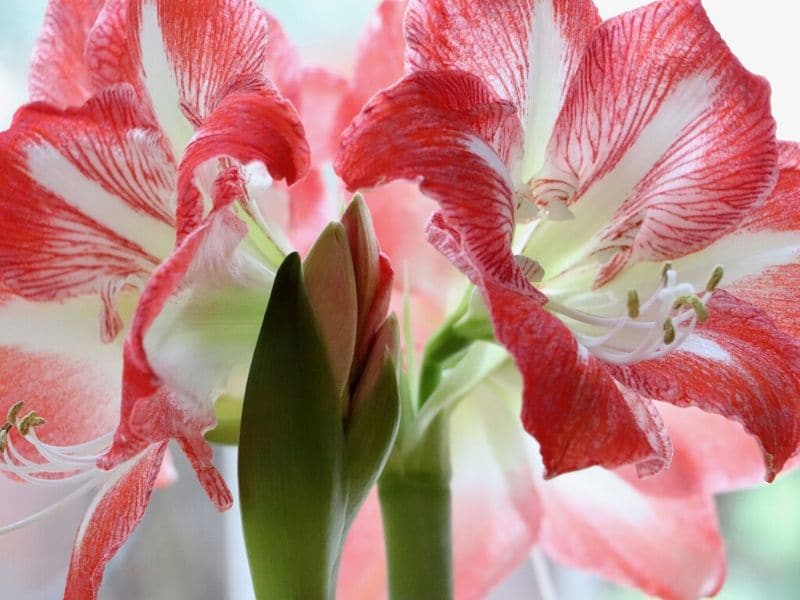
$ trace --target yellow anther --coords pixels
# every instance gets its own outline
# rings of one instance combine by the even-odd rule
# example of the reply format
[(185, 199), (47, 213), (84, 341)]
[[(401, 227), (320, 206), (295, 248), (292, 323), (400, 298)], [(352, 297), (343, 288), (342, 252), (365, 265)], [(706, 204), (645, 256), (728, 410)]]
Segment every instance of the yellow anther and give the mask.
[(23, 437), (28, 435), (28, 434), (32, 428), (37, 427), (45, 423), (44, 419), (33, 411), (31, 411), (20, 420), (18, 428), (20, 433)]
[(8, 412), (7, 419), (7, 423), (13, 426), (16, 422), (18, 416), (24, 404), (23, 400), (12, 405)]
[(706, 292), (713, 292), (721, 281), (724, 273), (723, 266), (717, 266), (713, 271), (706, 285)]
[(639, 298), (638, 294), (636, 290), (629, 290), (628, 293), (627, 305), (628, 311), (628, 316), (631, 318), (637, 318), (640, 314), (640, 305)]
[(8, 436), (8, 430), (4, 429), (0, 429), (0, 452), (4, 452), (7, 446)]
[(668, 318), (664, 323), (663, 327), (664, 331), (664, 343), (668, 345), (672, 343), (675, 339), (676, 335), (675, 329), (672, 320)]
[(691, 306), (694, 310), (696, 314), (697, 318), (699, 322), (705, 322), (708, 318), (708, 313), (705, 304), (697, 296), (693, 296), (689, 298), (689, 302)]

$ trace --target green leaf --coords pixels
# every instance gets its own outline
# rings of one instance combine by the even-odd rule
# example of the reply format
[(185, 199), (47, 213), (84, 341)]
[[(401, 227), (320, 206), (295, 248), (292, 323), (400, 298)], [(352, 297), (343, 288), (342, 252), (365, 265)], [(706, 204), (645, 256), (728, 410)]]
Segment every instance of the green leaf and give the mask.
[(258, 599), (294, 598), (329, 600), (334, 595), (336, 568), (344, 532), (345, 493), (343, 489), (344, 443), (339, 399), (322, 337), (303, 282), (300, 259), (296, 253), (288, 256), (278, 271), (254, 354), (246, 389), (241, 426), (239, 456), (239, 481), (244, 534), (255, 589)]
[(346, 475), (350, 491), (347, 506), (347, 525), (351, 523), (361, 505), (382, 471), (396, 438), (400, 419), (400, 405), (397, 370), (394, 361), (388, 357), (384, 362), (383, 370), (369, 397), (362, 400), (351, 415), (349, 422), (345, 445), (347, 467)]

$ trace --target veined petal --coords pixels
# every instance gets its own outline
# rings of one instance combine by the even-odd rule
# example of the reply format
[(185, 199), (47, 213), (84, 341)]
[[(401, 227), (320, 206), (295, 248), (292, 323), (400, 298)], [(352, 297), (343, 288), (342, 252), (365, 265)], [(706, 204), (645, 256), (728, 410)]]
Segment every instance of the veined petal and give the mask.
[(90, 30), (103, 6), (103, 0), (51, 0), (45, 13), (44, 22), (36, 46), (30, 68), (29, 83), (30, 97), (32, 101), (42, 101), (58, 107), (80, 106), (91, 97), (93, 90), (86, 64), (85, 49)]
[(242, 166), (255, 162), (263, 164), (273, 180), (285, 179), (288, 184), (293, 183), (308, 171), (310, 163), (309, 149), (303, 127), (293, 106), (266, 81), (256, 78), (233, 81), (230, 90), (223, 91), (221, 99), (193, 138), (179, 166), (178, 191), (178, 236), (181, 240), (201, 219), (205, 208), (197, 180), (199, 167), (215, 159), (221, 162), (232, 160)]
[(507, 166), (511, 156), (521, 145), (521, 131), (513, 104), (496, 100), (480, 79), (465, 72), (442, 72), (413, 73), (391, 88), (376, 95), (343, 135), (342, 143), (335, 167), (349, 188), (369, 187), (395, 179), (418, 180), (422, 191), (440, 202), (443, 218), (460, 233), (465, 253), (484, 273), (527, 291), (530, 286), (513, 259), (510, 247), (513, 224), (512, 184)]
[(592, 0), (498, 0), (491, 2), (473, 2), (469, 0), (411, 0), (406, 21), (407, 59), (411, 71), (460, 69), (477, 75), (485, 81), (498, 97), (514, 102), (526, 131), (526, 148), (522, 175), (527, 179), (541, 167), (545, 146), (550, 135), (569, 82), (578, 65), (591, 34), (601, 20)]
[[(549, 223), (537, 235), (532, 257), (546, 256), (549, 248), (558, 247), (561, 256), (585, 256), (593, 252), (611, 255), (595, 280), (595, 287), (608, 282), (632, 260), (666, 260), (699, 250), (733, 228), (748, 212), (765, 200), (774, 185), (776, 173), (775, 125), (770, 113), (768, 83), (746, 71), (731, 53), (709, 21), (698, 0), (656, 2), (603, 23), (595, 33), (574, 76), (548, 146), (545, 165), (530, 184), (536, 204), (566, 203), (575, 219), (562, 223)], [(581, 245), (581, 252), (564, 252), (563, 237), (572, 235)], [(542, 263), (546, 272), (558, 273), (565, 266), (549, 251), (553, 265)]]
[(85, 293), (99, 293), (107, 306), (101, 321), (104, 340), (114, 338), (122, 324), (114, 306), (117, 293), (126, 284), (138, 285), (170, 250), (174, 239), (173, 197), (175, 170), (160, 136), (138, 112), (133, 91), (125, 86), (107, 89), (82, 107), (63, 111), (40, 104), (30, 104), (18, 112), (10, 130), (0, 134), (0, 176), (4, 180), (0, 199), (0, 277), (13, 292), (30, 299), (45, 300), (61, 299)]
[(189, 3), (166, 0), (130, 0), (128, 37), (132, 59), (159, 123), (165, 131), (175, 132), (174, 148), (181, 150), (191, 136), (192, 128), (206, 121), (232, 80), (262, 74), (266, 55), (268, 22), (265, 12), (251, 0), (201, 0)]
[(167, 444), (163, 443), (145, 451), (142, 456), (120, 467), (103, 487), (88, 509), (77, 536), (73, 553), (64, 596), (64, 600), (92, 600), (97, 598), (105, 565), (115, 554), (142, 520), (157, 478)]
[(608, 367), (621, 382), (647, 396), (682, 406), (693, 406), (737, 420), (752, 435), (756, 437), (763, 451), (767, 480), (771, 481), (789, 458), (796, 453), (800, 442), (800, 343), (779, 330), (766, 313), (722, 290), (717, 290), (708, 304), (709, 321), (698, 326), (693, 334), (674, 351), (662, 358), (626, 365), (612, 365)]
[(405, 41), (403, 35), (403, 22), (408, 0), (382, 0), (375, 9), (358, 43), (353, 73), (347, 92), (341, 99), (332, 133), (335, 138), (334, 144), (338, 143), (338, 137), (366, 103), (372, 95), (400, 79), (404, 73), (404, 61)]
[[(103, 344), (97, 329), (98, 315), (103, 309), (101, 300), (95, 296), (83, 296), (56, 302), (31, 301), (4, 293), (0, 302), (0, 414), (5, 415), (13, 404), (24, 401), (23, 412), (34, 410), (46, 420), (36, 431), (41, 441), (58, 446), (69, 446), (89, 441), (112, 431), (118, 420), (122, 358), (121, 340)], [(23, 442), (18, 448), (27, 455), (30, 449)]]
[(562, 476), (543, 483), (538, 487), (543, 507), (541, 544), (546, 553), (561, 562), (580, 569), (589, 570), (613, 581), (638, 588), (648, 594), (671, 600), (687, 600), (714, 595), (722, 585), (726, 571), (723, 544), (718, 527), (713, 499), (709, 496), (694, 496), (675, 498), (661, 498), (644, 495), (611, 472), (600, 469), (591, 469)]
[(628, 463), (636, 463), (640, 474), (651, 474), (665, 467), (671, 458), (671, 447), (661, 420), (650, 401), (635, 394), (623, 394), (602, 363), (578, 343), (564, 324), (529, 297), (487, 280), (483, 289), (494, 325), (496, 338), (507, 348), (516, 361), (524, 380), (522, 419), (524, 427), (539, 443), (547, 478), (595, 465), (611, 468)]
[(222, 511), (233, 502), (229, 490), (212, 463), (212, 452), (202, 435), (215, 425), (213, 405), (239, 362), (246, 369), (254, 347), (258, 329), (268, 296), (268, 281), (264, 281), (262, 272), (237, 250), (247, 233), (247, 226), (231, 210), (232, 204), (246, 198), (244, 183), (237, 167), (232, 167), (214, 180), (213, 208), (203, 221), (186, 235), (169, 258), (154, 272), (140, 299), (130, 334), (125, 343), (121, 418), (111, 450), (98, 463), (104, 468), (112, 468), (136, 455), (149, 445), (174, 438), (178, 440), (212, 501)]

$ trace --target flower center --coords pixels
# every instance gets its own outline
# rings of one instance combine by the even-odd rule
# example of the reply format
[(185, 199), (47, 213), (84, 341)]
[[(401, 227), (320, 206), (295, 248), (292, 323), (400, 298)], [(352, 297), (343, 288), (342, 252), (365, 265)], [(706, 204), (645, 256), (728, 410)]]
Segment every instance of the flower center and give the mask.
[[(88, 442), (67, 446), (59, 446), (46, 443), (37, 436), (36, 428), (46, 423), (34, 410), (20, 417), (24, 402), (17, 402), (9, 410), (5, 424), (0, 429), (0, 452), (2, 456), (0, 471), (29, 483), (49, 487), (60, 487), (77, 483), (81, 485), (44, 509), (0, 528), (0, 535), (16, 530), (60, 509), (89, 490), (98, 486), (109, 474), (96, 468), (96, 462), (110, 447), (114, 433), (108, 433)], [(25, 451), (18, 448), (12, 438), (18, 434), (26, 443)]]
[(591, 283), (599, 265), (588, 263), (548, 279), (540, 264), (526, 257), (519, 257), (518, 261), (529, 280), (548, 296), (549, 301), (546, 307), (560, 318), (571, 330), (579, 343), (603, 361), (615, 364), (627, 364), (661, 357), (679, 347), (692, 333), (697, 324), (708, 319), (706, 304), (722, 278), (722, 267), (715, 268), (703, 289), (699, 290), (690, 282), (680, 280), (678, 272), (670, 263), (664, 265), (658, 278), (644, 283), (655, 289), (643, 299), (637, 289), (629, 289), (622, 293), (614, 284), (594, 291)]

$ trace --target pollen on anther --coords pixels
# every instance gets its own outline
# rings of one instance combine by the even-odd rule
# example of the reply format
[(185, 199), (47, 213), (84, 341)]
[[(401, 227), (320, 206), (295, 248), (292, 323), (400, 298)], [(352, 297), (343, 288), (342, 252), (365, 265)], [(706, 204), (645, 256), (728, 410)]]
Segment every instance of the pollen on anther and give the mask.
[(661, 276), (661, 280), (663, 285), (666, 285), (668, 281), (668, 272), (672, 270), (672, 263), (668, 262), (666, 263), (665, 263), (662, 269)]
[(628, 311), (628, 316), (631, 318), (637, 318), (640, 314), (640, 303), (638, 293), (636, 290), (629, 290), (628, 293), (627, 305)]
[(675, 341), (676, 333), (672, 319), (667, 319), (664, 323), (663, 327), (664, 333), (664, 343), (668, 345)]
[(23, 407), (24, 403), (23, 401), (19, 401), (12, 405), (8, 412), (7, 417), (7, 423), (13, 426), (16, 422), (18, 416), (20, 412)]
[(45, 422), (44, 418), (43, 418), (33, 411), (31, 411), (22, 418), (18, 426), (19, 431), (22, 436), (27, 436), (31, 429), (44, 424)]
[(713, 292), (722, 280), (724, 273), (723, 266), (717, 266), (713, 271), (706, 285), (706, 292)]

